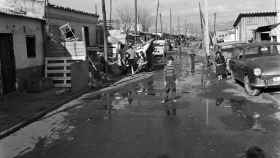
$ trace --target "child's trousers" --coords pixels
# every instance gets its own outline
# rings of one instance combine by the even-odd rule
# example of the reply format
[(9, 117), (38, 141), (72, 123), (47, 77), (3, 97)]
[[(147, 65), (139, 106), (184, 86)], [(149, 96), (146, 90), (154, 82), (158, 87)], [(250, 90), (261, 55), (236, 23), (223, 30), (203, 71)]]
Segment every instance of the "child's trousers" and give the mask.
[[(175, 80), (176, 79), (167, 77), (166, 79), (166, 83), (165, 94), (164, 99), (167, 100), (170, 98), (171, 99), (175, 99), (176, 95), (176, 85)], [(169, 97), (169, 93), (171, 94)]]

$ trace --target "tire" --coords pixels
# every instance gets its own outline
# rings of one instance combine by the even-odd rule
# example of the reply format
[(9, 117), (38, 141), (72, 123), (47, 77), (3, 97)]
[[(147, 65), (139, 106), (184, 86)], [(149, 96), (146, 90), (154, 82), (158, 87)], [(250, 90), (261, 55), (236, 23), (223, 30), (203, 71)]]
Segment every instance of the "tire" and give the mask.
[(251, 96), (257, 96), (261, 93), (260, 89), (255, 88), (250, 85), (250, 81), (248, 76), (245, 76), (244, 79), (244, 88), (247, 94)]

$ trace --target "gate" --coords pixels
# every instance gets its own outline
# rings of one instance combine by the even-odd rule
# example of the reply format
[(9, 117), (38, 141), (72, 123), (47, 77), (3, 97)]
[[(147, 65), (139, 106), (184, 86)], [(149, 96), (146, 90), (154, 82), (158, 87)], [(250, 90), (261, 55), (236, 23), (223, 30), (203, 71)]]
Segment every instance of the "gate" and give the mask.
[(0, 33), (0, 63), (1, 61), (0, 68), (1, 70), (0, 77), (2, 85), (0, 88), (2, 89), (2, 93), (5, 94), (15, 91), (16, 73), (15, 59), (13, 49), (13, 38), (12, 34), (10, 34)]

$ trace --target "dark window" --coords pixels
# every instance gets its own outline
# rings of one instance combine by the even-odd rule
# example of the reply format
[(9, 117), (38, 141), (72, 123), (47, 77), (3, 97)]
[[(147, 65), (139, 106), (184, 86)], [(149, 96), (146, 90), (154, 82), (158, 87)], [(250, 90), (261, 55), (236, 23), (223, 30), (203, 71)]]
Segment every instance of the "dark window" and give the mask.
[(73, 29), (68, 29), (68, 28), (64, 31), (66, 31), (65, 34), (66, 38), (69, 38), (70, 39), (75, 37), (74, 33), (75, 35), (75, 30)]
[(36, 43), (35, 36), (26, 36), (26, 42), (27, 52), (27, 56), (28, 58), (32, 58), (36, 57)]

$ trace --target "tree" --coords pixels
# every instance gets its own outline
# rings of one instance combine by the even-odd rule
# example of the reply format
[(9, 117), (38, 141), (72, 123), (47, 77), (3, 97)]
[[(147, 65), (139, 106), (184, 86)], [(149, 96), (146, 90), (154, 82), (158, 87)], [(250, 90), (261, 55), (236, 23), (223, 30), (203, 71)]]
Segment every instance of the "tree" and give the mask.
[(133, 24), (134, 17), (132, 9), (131, 10), (129, 6), (123, 6), (123, 7), (118, 9), (117, 11), (118, 19), (120, 22), (122, 26), (121, 26), (125, 32), (128, 32), (132, 26)]
[(146, 8), (142, 9), (138, 14), (139, 25), (140, 24), (141, 24), (143, 28), (143, 32), (144, 31), (148, 32), (150, 27), (152, 26), (153, 22), (153, 16), (150, 15), (150, 11)]
[[(131, 7), (127, 6), (123, 6), (117, 10), (117, 13), (118, 19), (122, 25), (122, 29), (123, 28), (125, 32), (127, 32), (131, 30), (132, 27), (133, 29), (134, 23), (134, 11)], [(138, 23), (142, 25), (143, 29), (143, 31), (149, 31), (149, 28), (152, 26), (153, 22), (152, 24), (153, 17), (149, 14), (151, 13), (147, 8), (143, 8), (138, 11)]]

